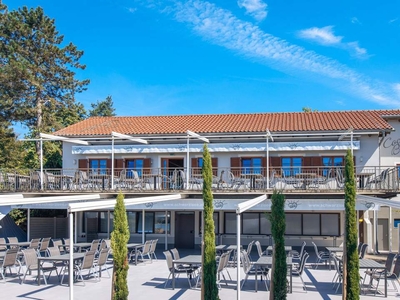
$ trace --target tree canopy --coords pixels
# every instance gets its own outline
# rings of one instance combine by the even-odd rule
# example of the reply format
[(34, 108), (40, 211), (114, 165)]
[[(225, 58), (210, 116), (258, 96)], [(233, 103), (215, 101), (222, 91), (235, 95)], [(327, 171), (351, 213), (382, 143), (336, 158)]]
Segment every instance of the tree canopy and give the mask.
[(90, 117), (95, 116), (115, 116), (115, 109), (113, 106), (113, 101), (111, 96), (107, 96), (105, 100), (96, 102), (91, 104), (92, 110), (89, 111), (89, 115)]

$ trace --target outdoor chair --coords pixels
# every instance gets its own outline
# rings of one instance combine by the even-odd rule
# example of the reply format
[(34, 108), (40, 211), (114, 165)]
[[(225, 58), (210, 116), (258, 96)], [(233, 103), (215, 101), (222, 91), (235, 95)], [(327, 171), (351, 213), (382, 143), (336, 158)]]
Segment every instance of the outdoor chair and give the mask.
[(314, 248), (316, 256), (315, 269), (319, 268), (318, 267), (319, 263), (323, 262), (327, 263), (329, 260), (329, 253), (324, 251), (318, 251), (318, 248), (314, 242), (312, 242), (312, 244)]
[(245, 277), (242, 282), (241, 287), (242, 288), (244, 284), (247, 280), (250, 275), (255, 275), (257, 271), (257, 275), (260, 275), (261, 281), (263, 281), (263, 276), (265, 279), (265, 285), (267, 290), (268, 290), (267, 277), (268, 279), (269, 270), (268, 268), (256, 269), (254, 267), (251, 263), (246, 251), (242, 250), (240, 254), (241, 261), (242, 267), (243, 265), (243, 270), (245, 274)]
[(11, 275), (11, 269), (12, 267), (17, 268), (18, 266), (17, 275), (20, 279), (20, 275), (21, 265), (18, 259), (17, 260), (18, 253), (18, 249), (16, 248), (12, 248), (14, 249), (8, 249), (5, 253), (5, 255), (2, 262), (0, 262), (1, 263), (0, 268), (0, 274), (4, 281), (5, 283), (6, 281), (6, 276), (5, 278), (7, 267), (9, 270)]
[(226, 285), (228, 285), (227, 281), (223, 272), (226, 267), (226, 260), (230, 258), (227, 255), (231, 253), (225, 252), (220, 256), (219, 261), (217, 267), (217, 285), (220, 290), (221, 288), (221, 284), (220, 286), (221, 280), (221, 275)]
[(363, 259), (366, 253), (368, 248), (368, 244), (363, 244), (360, 250), (359, 254), (359, 258), (362, 259)]
[(384, 169), (380, 174), (376, 176), (372, 176), (368, 178), (365, 187), (368, 188), (372, 188), (373, 185), (375, 189), (385, 189), (388, 185), (386, 181), (390, 170), (390, 168), (386, 168), (388, 169)]
[(263, 256), (267, 256), (267, 251), (265, 250), (266, 251), (262, 251), (262, 247), (261, 246), (260, 241), (256, 240), (258, 241), (255, 241), (254, 243), (256, 246), (259, 257)]
[[(35, 249), (31, 248), (29, 248), (22, 250), (22, 251), (24, 258), (24, 263), (25, 269), (24, 276), (21, 282), (22, 283), (26, 282), (25, 281), (26, 275), (32, 271), (42, 272), (43, 274), (43, 279), (46, 285), (47, 285), (47, 280), (49, 279), (52, 272), (55, 271), (57, 275), (58, 278), (59, 276), (58, 271), (56, 266), (52, 264), (50, 265), (46, 265), (42, 263), (41, 265), (38, 265), (38, 253)], [(46, 280), (46, 275), (44, 274), (47, 272), (49, 273)], [(36, 281), (38, 281), (38, 277), (36, 277)]]
[(62, 247), (63, 243), (61, 239), (52, 239), (53, 248), (54, 247), (55, 247), (59, 249), (60, 253), (60, 255), (63, 251)]
[[(46, 253), (47, 251), (47, 256), (49, 257), (61, 255), (61, 253), (59, 247), (48, 247)], [(58, 274), (58, 277), (60, 277), (61, 273), (66, 266), (66, 263), (63, 261), (53, 261), (53, 266), (58, 267), (60, 267), (60, 270)]]
[(338, 290), (343, 278), (343, 271), (340, 267), (340, 264), (336, 255), (334, 254), (336, 253), (331, 253), (331, 259), (334, 263), (335, 270), (336, 272), (333, 277), (332, 282), (333, 283), (332, 288), (334, 289), (337, 283), (336, 292), (335, 290), (336, 294)]
[(6, 244), (6, 242), (5, 238), (0, 238), (0, 247), (0, 251), (6, 251), (8, 249), (6, 245), (1, 245), (2, 244)]
[(38, 254), (41, 255), (43, 254), (46, 255), (46, 251), (49, 246), (51, 238), (49, 237), (47, 238), (43, 238), (40, 243), (40, 246), (38, 250)]
[(94, 240), (93, 240), (90, 247), (87, 251), (94, 251), (96, 256), (97, 255), (98, 255), (100, 243), (101, 241), (100, 239), (96, 239)]
[(153, 257), (156, 261), (157, 259), (156, 253), (155, 253), (158, 240), (159, 239), (155, 239), (154, 241), (153, 239), (151, 244), (150, 251), (150, 257)]
[(68, 238), (63, 238), (64, 251), (65, 253), (69, 253), (69, 252), (70, 246), (69, 248), (70, 243), (70, 239)]
[(302, 277), (307, 260), (309, 258), (309, 254), (306, 252), (304, 252), (303, 257), (302, 255), (300, 263), (298, 267), (293, 269), (292, 272), (292, 276), (296, 276), (299, 277), (302, 283), (304, 291), (307, 291), (305, 283)]
[[(99, 256), (97, 260), (95, 260), (95, 264), (94, 264), (98, 269), (98, 273), (101, 274), (104, 266), (106, 266), (109, 254), (109, 250), (108, 248), (104, 248), (100, 250)], [(107, 267), (105, 269), (107, 272), (109, 278), (111, 278), (111, 276)]]
[(301, 259), (303, 256), (304, 249), (306, 245), (306, 243), (307, 242), (303, 241), (300, 251), (301, 252), (299, 252), (295, 250), (293, 250), (289, 251), (289, 256), (292, 256), (292, 260), (294, 260), (298, 261), (298, 262), (300, 266), (301, 260)]
[(389, 253), (386, 260), (385, 265), (385, 269), (377, 270), (366, 270), (364, 276), (363, 283), (365, 282), (366, 276), (370, 276), (369, 286), (373, 287), (372, 286), (373, 280), (377, 280), (377, 284), (375, 289), (375, 293), (376, 295), (379, 284), (380, 279), (384, 278), (385, 273), (388, 277), (392, 275), (394, 266), (394, 262), (396, 258), (397, 254), (393, 253)]
[(389, 280), (391, 281), (393, 286), (397, 293), (399, 291), (395, 283), (399, 284), (400, 286), (399, 278), (400, 280), (400, 258), (398, 257), (397, 256), (396, 262), (394, 266), (393, 272), (388, 276), (387, 275), (387, 280)]
[(37, 252), (40, 246), (40, 243), (41, 239), (39, 238), (33, 238), (35, 239), (31, 239), (30, 243), (29, 248), (32, 248), (36, 250)]
[(254, 240), (252, 241), (248, 244), (248, 246), (246, 251), (248, 258), (249, 256), (250, 261), (252, 261), (251, 257), (251, 253), (253, 246), (255, 242)]
[[(77, 263), (74, 267), (75, 271), (75, 278), (76, 280), (80, 279), (81, 282), (82, 280), (84, 287), (85, 285), (84, 276), (83, 272), (87, 270), (86, 278), (87, 277), (88, 278), (92, 275), (99, 280), (98, 275), (95, 269), (95, 251), (87, 251), (84, 256), (83, 260), (78, 264)], [(62, 285), (65, 274), (65, 273), (68, 268), (64, 268), (63, 277), (62, 275), (61, 283)]]
[(170, 273), (164, 285), (164, 289), (166, 287), (169, 280), (172, 274), (174, 273), (176, 277), (179, 277), (180, 274), (186, 274), (190, 288), (192, 287), (191, 282), (191, 281), (193, 270), (192, 268), (185, 268), (177, 266), (174, 267), (173, 261), (172, 257), (171, 252), (167, 251), (162, 252), (165, 256), (168, 268)]
[[(7, 240), (8, 238), (8, 243), (17, 243), (19, 242), (17, 237), (8, 237)], [(17, 245), (10, 245), (9, 247), (10, 249), (15, 248), (19, 249), (19, 246)]]
[[(150, 260), (150, 262), (152, 262), (152, 258), (150, 254), (152, 241), (150, 240), (148, 241), (146, 241), (144, 245), (141, 249), (138, 249), (137, 253), (132, 253), (133, 254), (137, 256), (140, 255), (142, 261), (144, 262), (144, 256), (146, 256), (147, 255)], [(136, 251), (134, 250), (132, 250), (132, 252)], [(130, 258), (131, 260), (131, 257)]]

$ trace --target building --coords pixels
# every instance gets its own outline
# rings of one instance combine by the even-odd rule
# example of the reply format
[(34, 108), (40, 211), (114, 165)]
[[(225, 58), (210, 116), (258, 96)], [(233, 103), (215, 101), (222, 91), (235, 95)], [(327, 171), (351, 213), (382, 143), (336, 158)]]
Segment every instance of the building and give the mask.
[[(275, 188), (286, 194), (287, 244), (297, 246), (304, 240), (323, 246), (338, 245), (343, 241), (344, 199), (343, 164), (347, 149), (352, 149), (357, 177), (357, 204), (360, 241), (368, 243), (371, 251), (397, 251), (399, 247), (399, 234), (397, 225), (400, 221), (398, 205), (400, 154), (400, 110), (367, 110), (353, 111), (200, 115), (130, 117), (93, 117), (56, 132), (54, 136), (63, 137), (63, 170), (37, 170), (10, 187), (9, 180), (3, 185), (15, 191), (22, 189), (30, 193), (37, 189), (39, 194), (76, 195), (98, 193), (103, 198), (114, 198), (120, 190), (127, 198), (141, 198), (179, 194), (181, 198), (162, 202), (153, 201), (127, 206), (132, 242), (146, 238), (157, 238), (169, 245), (182, 248), (198, 247), (201, 240), (202, 183), (201, 174), (203, 144), (207, 142), (212, 158), (216, 233), (217, 243), (232, 244), (236, 239), (236, 208), (239, 203), (265, 194), (267, 199), (242, 214), (241, 222), (242, 244), (258, 238), (264, 246), (271, 243), (269, 222), (265, 215), (270, 209), (270, 196)], [(107, 237), (112, 229), (112, 209), (97, 209), (76, 214), (76, 235), (78, 241)], [(55, 138), (43, 134), (43, 140)]]

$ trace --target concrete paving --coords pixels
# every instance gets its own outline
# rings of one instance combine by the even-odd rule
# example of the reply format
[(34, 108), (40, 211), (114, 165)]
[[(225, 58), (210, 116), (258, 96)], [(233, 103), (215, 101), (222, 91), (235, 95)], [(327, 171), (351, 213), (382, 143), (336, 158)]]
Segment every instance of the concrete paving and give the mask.
[[(164, 284), (169, 274), (164, 256), (161, 251), (157, 251), (158, 260), (142, 262), (136, 266), (131, 264), (129, 270), (128, 282), (129, 290), (129, 299), (141, 300), (185, 299), (193, 300), (200, 299), (200, 288), (190, 288), (186, 277), (183, 273), (176, 282), (176, 287), (173, 291), (170, 284), (164, 289)], [(35, 280), (36, 273), (27, 276), (27, 281), (21, 285), (18, 278), (7, 277), (7, 283), (0, 283), (0, 299), (32, 299), (36, 300), (43, 299), (69, 299), (69, 287), (58, 283), (57, 277), (52, 274), (48, 284), (38, 286)], [(314, 256), (311, 256), (303, 277), (307, 287), (307, 291), (303, 290), (300, 278), (293, 278), (293, 293), (288, 295), (287, 299), (341, 299), (341, 291), (334, 292), (331, 281), (336, 271), (328, 269), (325, 265), (320, 265), (316, 271), (310, 263), (314, 262)], [(111, 299), (111, 278), (106, 277), (108, 273), (104, 272), (100, 282), (92, 278), (86, 281), (85, 286), (81, 283), (74, 284), (74, 299), (91, 300)], [(269, 294), (263, 282), (258, 282), (259, 292), (254, 292), (254, 277), (252, 276), (246, 281), (240, 294), (240, 299), (246, 300), (269, 299)], [(228, 268), (229, 272), (233, 279), (228, 281), (226, 286), (223, 282), (219, 295), (220, 299), (237, 299), (236, 280), (236, 268)], [(391, 282), (389, 282), (388, 299), (400, 298), (400, 293), (394, 290)], [(360, 299), (370, 299), (385, 298), (380, 294), (374, 295), (368, 291), (368, 295), (361, 295)], [(189, 251), (182, 251), (180, 256), (185, 256)], [(379, 290), (383, 291), (384, 285), (380, 284)], [(110, 273), (112, 272), (111, 265), (109, 265)], [(242, 270), (241, 278), (245, 277)]]

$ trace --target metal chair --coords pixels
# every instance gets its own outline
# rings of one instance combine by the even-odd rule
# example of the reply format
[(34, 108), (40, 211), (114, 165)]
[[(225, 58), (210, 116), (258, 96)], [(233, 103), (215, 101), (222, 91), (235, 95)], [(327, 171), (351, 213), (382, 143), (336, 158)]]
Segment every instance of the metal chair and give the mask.
[(389, 253), (386, 260), (385, 265), (385, 269), (381, 270), (369, 270), (365, 271), (363, 282), (365, 282), (366, 276), (370, 276), (370, 280), (369, 285), (372, 286), (373, 280), (377, 280), (377, 284), (375, 290), (376, 295), (379, 284), (380, 279), (384, 278), (385, 274), (387, 275), (385, 276), (391, 276), (393, 272), (394, 264), (394, 262), (397, 256), (397, 254), (393, 253)]
[[(98, 268), (98, 272), (101, 274), (102, 271), (107, 262), (109, 254), (109, 250), (108, 248), (104, 248), (100, 250), (99, 256), (97, 260), (95, 260), (95, 264), (93, 265)], [(104, 268), (107, 272), (109, 278), (111, 278), (108, 268)]]
[(18, 248), (11, 248), (13, 249), (8, 249), (5, 253), (5, 255), (1, 265), (0, 266), (0, 274), (4, 281), (5, 282), (6, 282), (6, 278), (5, 277), (6, 273), (6, 269), (8, 268), (11, 274), (11, 267), (17, 268), (16, 267), (18, 266), (19, 268), (17, 272), (17, 275), (20, 279), (20, 275), (21, 265), (18, 259), (17, 260), (18, 252)]
[(154, 257), (155, 260), (157, 260), (157, 258), (156, 253), (155, 253), (158, 240), (159, 239), (154, 239), (156, 240), (152, 240), (150, 251), (150, 256)]
[(245, 274), (245, 277), (242, 282), (241, 286), (242, 288), (244, 284), (247, 280), (250, 275), (255, 275), (257, 271), (257, 275), (261, 275), (261, 280), (263, 280), (263, 275), (265, 278), (265, 284), (267, 291), (268, 289), (267, 280), (269, 272), (268, 268), (259, 269), (255, 269), (253, 265), (251, 263), (246, 251), (242, 250), (240, 254), (241, 261), (242, 267), (243, 265), (243, 270)]
[(302, 277), (307, 260), (309, 258), (309, 254), (306, 252), (304, 252), (304, 254), (301, 259), (299, 266), (299, 267), (292, 270), (292, 276), (298, 276), (301, 280), (303, 287), (304, 290), (307, 291), (305, 283)]
[(328, 252), (322, 251), (318, 251), (318, 248), (314, 242), (312, 242), (315, 252), (316, 256), (315, 269), (317, 269), (320, 262), (323, 262), (327, 263), (328, 262), (330, 257)]
[(165, 256), (167, 264), (167, 266), (170, 272), (168, 277), (164, 285), (164, 289), (165, 288), (172, 274), (178, 275), (177, 276), (178, 278), (180, 274), (186, 274), (190, 288), (192, 287), (190, 279), (192, 275), (193, 271), (193, 269), (189, 268), (185, 268), (174, 266), (172, 256), (170, 252), (168, 251), (164, 251), (163, 253)]

